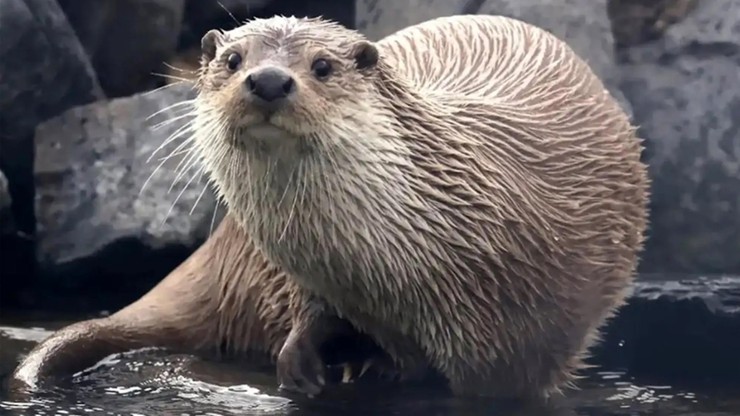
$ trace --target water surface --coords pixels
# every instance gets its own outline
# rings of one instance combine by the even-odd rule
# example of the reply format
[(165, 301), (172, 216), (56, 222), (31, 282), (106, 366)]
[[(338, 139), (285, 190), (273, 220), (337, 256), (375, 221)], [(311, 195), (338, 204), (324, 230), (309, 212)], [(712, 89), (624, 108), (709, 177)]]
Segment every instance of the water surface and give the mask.
[[(687, 386), (672, 386), (663, 381), (635, 380), (618, 371), (595, 372), (581, 383), (581, 389), (554, 403), (549, 408), (513, 409), (490, 401), (457, 399), (441, 392), (418, 387), (410, 388), (345, 385), (313, 400), (290, 396), (277, 390), (274, 374), (270, 369), (257, 370), (233, 363), (215, 362), (188, 355), (169, 354), (161, 350), (147, 349), (109, 357), (96, 366), (53, 388), (29, 395), (9, 397), (4, 390), (0, 395), (0, 415), (181, 415), (185, 416), (276, 415), (336, 416), (341, 415), (420, 415), (449, 416), (453, 415), (544, 416), (740, 416), (740, 393), (731, 387)], [(66, 322), (4, 317), (0, 322), (0, 373), (7, 376), (19, 359), (36, 343)]]

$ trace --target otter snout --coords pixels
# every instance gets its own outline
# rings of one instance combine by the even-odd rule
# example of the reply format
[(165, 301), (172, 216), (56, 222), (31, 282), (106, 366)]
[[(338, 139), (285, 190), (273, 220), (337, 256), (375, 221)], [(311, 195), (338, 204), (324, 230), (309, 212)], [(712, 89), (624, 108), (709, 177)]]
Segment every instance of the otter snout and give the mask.
[(245, 86), (249, 94), (266, 103), (274, 103), (291, 95), (295, 89), (295, 82), (292, 76), (284, 70), (274, 67), (265, 67), (257, 70), (248, 75), (245, 80)]

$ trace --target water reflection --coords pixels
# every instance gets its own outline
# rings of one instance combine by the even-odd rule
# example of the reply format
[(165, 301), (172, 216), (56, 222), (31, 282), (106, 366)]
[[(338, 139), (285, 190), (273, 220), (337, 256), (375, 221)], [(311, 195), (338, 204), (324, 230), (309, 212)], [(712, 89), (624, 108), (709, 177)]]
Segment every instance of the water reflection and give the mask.
[[(150, 349), (108, 358), (92, 369), (76, 375), (73, 379), (50, 390), (28, 394), (18, 393), (11, 397), (0, 397), (0, 413), (11, 415), (161, 415), (165, 414), (225, 416), (236, 415), (295, 415), (318, 416), (351, 415), (406, 415), (455, 416), (459, 415), (546, 416), (727, 416), (740, 414), (740, 401), (730, 392), (715, 391), (699, 393), (668, 386), (638, 383), (617, 372), (596, 373), (582, 385), (582, 389), (546, 408), (512, 408), (490, 401), (457, 399), (443, 393), (420, 388), (376, 386), (342, 386), (315, 400), (287, 396), (276, 389), (272, 371), (255, 371), (233, 363), (213, 362), (186, 355), (176, 355)], [(14, 349), (14, 359), (45, 335), (37, 330), (0, 328), (0, 350)], [(0, 358), (7, 360), (11, 356), (5, 352)], [(14, 363), (5, 362), (3, 368), (10, 368)]]

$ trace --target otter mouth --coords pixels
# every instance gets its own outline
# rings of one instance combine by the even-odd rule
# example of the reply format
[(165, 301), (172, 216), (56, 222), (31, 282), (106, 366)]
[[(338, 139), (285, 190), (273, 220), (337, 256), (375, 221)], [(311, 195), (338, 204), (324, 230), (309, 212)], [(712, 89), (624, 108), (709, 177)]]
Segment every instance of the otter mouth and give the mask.
[(261, 121), (263, 122), (253, 123), (243, 127), (243, 130), (248, 136), (259, 139), (272, 140), (277, 140), (293, 138), (296, 136), (289, 131), (269, 121)]

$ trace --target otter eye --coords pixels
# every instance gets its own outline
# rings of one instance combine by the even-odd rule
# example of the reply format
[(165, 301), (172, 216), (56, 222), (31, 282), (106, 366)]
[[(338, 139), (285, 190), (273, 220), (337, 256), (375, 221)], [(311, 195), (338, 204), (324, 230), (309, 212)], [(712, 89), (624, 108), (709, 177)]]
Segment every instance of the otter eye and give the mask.
[(242, 59), (241, 55), (235, 52), (232, 52), (228, 57), (227, 62), (227, 66), (229, 70), (234, 71), (238, 68), (242, 61)]
[(331, 74), (332, 67), (329, 61), (320, 58), (314, 61), (311, 68), (317, 78), (324, 78)]

